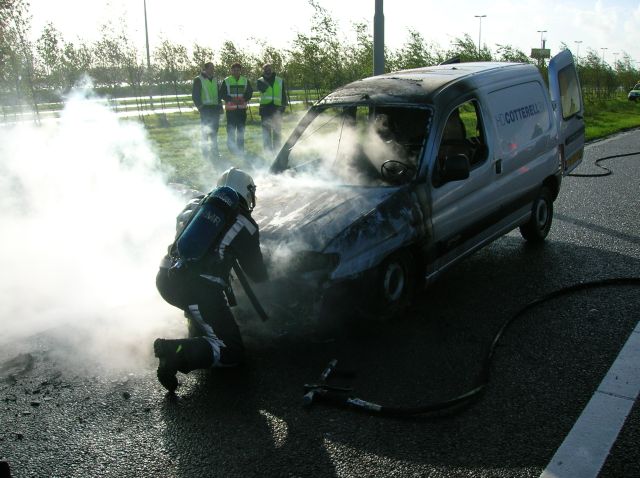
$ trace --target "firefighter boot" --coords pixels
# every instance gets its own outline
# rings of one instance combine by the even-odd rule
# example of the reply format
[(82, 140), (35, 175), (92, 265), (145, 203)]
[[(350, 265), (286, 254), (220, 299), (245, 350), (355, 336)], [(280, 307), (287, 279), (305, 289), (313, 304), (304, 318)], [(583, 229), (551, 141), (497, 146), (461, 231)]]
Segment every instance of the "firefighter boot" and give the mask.
[(193, 370), (208, 368), (213, 364), (213, 356), (211, 348), (209, 344), (205, 339), (201, 338), (171, 340), (158, 338), (154, 341), (154, 350), (155, 356), (159, 358), (160, 362), (157, 370), (157, 377), (161, 384), (170, 392), (174, 392), (178, 385), (176, 374), (179, 371), (186, 374)]

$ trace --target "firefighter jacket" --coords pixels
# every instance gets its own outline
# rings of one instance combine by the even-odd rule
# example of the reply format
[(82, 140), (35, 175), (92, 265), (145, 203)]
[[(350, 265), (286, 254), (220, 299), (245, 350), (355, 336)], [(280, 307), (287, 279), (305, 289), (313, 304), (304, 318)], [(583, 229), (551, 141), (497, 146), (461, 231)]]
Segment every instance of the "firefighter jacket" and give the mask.
[[(229, 286), (229, 274), (235, 260), (237, 260), (245, 273), (255, 282), (264, 282), (267, 278), (267, 271), (260, 248), (259, 233), (259, 228), (246, 207), (241, 207), (237, 215), (218, 240), (200, 260), (188, 266), (186, 273), (197, 275), (219, 283), (225, 287)], [(193, 216), (204, 196), (204, 194), (191, 200), (177, 217), (176, 226), (176, 237)], [(161, 267), (169, 268), (174, 261), (172, 258), (176, 256), (175, 241), (169, 248), (168, 253), (163, 259)]]

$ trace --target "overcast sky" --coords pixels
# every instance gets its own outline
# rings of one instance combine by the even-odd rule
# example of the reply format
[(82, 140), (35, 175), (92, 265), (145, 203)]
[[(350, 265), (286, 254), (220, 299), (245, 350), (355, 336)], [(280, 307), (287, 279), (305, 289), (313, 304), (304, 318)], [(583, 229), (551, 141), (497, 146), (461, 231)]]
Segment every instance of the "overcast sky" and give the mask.
[[(440, 2), (425, 0), (387, 0), (384, 4), (386, 46), (397, 49), (407, 40), (409, 28), (418, 31), (427, 40), (446, 50), (455, 39), (467, 33), (477, 42), (480, 34), (482, 43), (495, 52), (496, 44), (510, 44), (529, 54), (531, 48), (541, 47), (541, 35), (554, 55), (562, 42), (581, 57), (590, 48), (610, 64), (624, 52), (640, 63), (640, 1), (624, 0), (521, 0), (449, 0)], [(238, 47), (249, 48), (258, 39), (277, 47), (287, 47), (297, 32), (307, 32), (313, 11), (306, 0), (293, 0), (274, 2), (247, 0), (232, 4), (213, 0), (146, 0), (151, 49), (162, 35), (189, 47), (194, 41), (217, 50), (224, 40), (232, 40)], [(144, 17), (143, 0), (30, 0), (34, 33), (40, 32), (44, 24), (50, 21), (62, 32), (67, 40), (83, 39), (90, 40), (97, 38), (100, 25), (111, 19), (124, 18), (139, 47), (144, 48)], [(352, 31), (351, 22), (369, 22), (372, 31), (375, 0), (317, 0), (338, 23), (345, 35)], [(486, 15), (481, 21), (476, 15)]]

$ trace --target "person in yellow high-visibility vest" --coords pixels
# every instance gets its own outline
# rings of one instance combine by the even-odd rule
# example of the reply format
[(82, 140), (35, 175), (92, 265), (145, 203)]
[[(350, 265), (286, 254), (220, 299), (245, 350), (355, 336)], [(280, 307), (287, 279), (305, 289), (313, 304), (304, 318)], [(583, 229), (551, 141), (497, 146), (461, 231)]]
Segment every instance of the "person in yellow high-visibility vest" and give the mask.
[(219, 126), (219, 119), (222, 112), (221, 98), (218, 81), (214, 74), (214, 64), (210, 62), (205, 64), (200, 75), (193, 80), (192, 97), (194, 103), (200, 114), (202, 137), (201, 145), (203, 157), (208, 160), (214, 163), (220, 159), (217, 137)]
[(280, 77), (276, 75), (271, 64), (265, 64), (263, 67), (263, 76), (257, 80), (257, 87), (261, 94), (259, 112), (261, 119), (264, 151), (272, 154), (280, 147), (282, 122), (282, 114), (285, 110), (288, 103), (285, 87), (284, 80)]
[(221, 85), (221, 90), (225, 104), (226, 116), (227, 124), (226, 128), (227, 134), (227, 145), (230, 151), (235, 154), (244, 154), (244, 136), (247, 114), (248, 101), (250, 100), (253, 93), (252, 86), (246, 77), (241, 75), (242, 67), (240, 63), (234, 63), (231, 67), (231, 75), (225, 78)]

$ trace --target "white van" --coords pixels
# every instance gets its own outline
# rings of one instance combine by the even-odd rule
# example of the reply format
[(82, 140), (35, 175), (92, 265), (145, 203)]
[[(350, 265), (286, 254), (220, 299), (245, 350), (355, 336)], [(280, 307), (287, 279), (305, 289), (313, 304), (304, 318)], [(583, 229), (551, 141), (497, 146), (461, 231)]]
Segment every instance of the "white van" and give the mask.
[(359, 80), (333, 91), (310, 109), (277, 155), (269, 178), (259, 184), (258, 206), (253, 214), (260, 226), (262, 242), (273, 262), (281, 266), (274, 280), (287, 301), (306, 295), (317, 304), (338, 296), (348, 296), (364, 314), (385, 318), (403, 313), (416, 291), (462, 258), (518, 227), (526, 241), (543, 241), (552, 224), (553, 204), (559, 193), (562, 177), (582, 162), (584, 142), (583, 101), (572, 55), (567, 49), (550, 60), (548, 88), (535, 65), (511, 63), (457, 63), (396, 72)]

